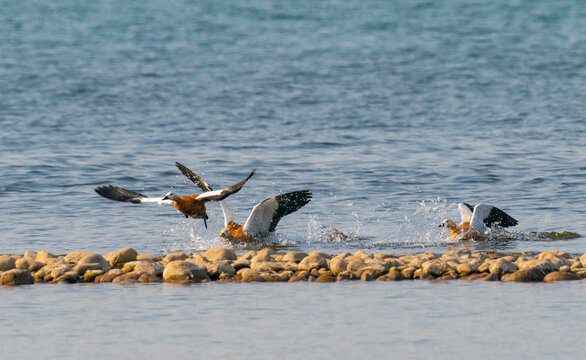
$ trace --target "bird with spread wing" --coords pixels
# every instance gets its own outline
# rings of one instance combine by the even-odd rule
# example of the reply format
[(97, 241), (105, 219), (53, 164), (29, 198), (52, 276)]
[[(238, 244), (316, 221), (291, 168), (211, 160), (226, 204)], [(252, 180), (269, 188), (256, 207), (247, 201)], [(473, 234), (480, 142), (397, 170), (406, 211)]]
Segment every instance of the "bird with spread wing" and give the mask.
[[(224, 241), (246, 243), (255, 241), (257, 238), (265, 236), (275, 231), (277, 225), (281, 218), (296, 211), (308, 203), (311, 199), (312, 195), (309, 189), (305, 189), (281, 194), (264, 200), (255, 206), (248, 217), (247, 221), (243, 226), (234, 222), (231, 210), (225, 201), (218, 201), (223, 211), (225, 227), (221, 230), (220, 235)], [(212, 191), (211, 187), (200, 177), (195, 173), (180, 163), (175, 163), (181, 172), (204, 191)]]
[[(117, 201), (135, 203), (135, 204), (154, 203), (161, 205), (168, 204), (173, 206), (186, 217), (199, 218), (203, 219), (206, 229), (208, 216), (206, 210), (205, 203), (209, 201), (220, 201), (239, 191), (256, 170), (252, 170), (245, 178), (231, 186), (221, 190), (213, 191), (201, 180), (202, 184), (200, 188), (204, 189), (204, 193), (197, 195), (180, 196), (171, 191), (161, 198), (150, 198), (140, 193), (124, 189), (120, 187), (110, 185), (97, 187), (95, 191), (102, 196), (109, 199)], [(205, 191), (204, 187), (210, 189)]]
[(506, 213), (502, 210), (491, 205), (483, 204), (479, 204), (475, 206), (465, 203), (459, 203), (458, 206), (461, 216), (461, 220), (460, 224), (456, 224), (453, 220), (449, 219), (443, 220), (439, 227), (447, 227), (450, 231), (450, 236), (453, 240), (457, 236), (468, 232), (473, 231), (483, 234), (487, 229), (494, 226), (498, 226), (504, 228), (518, 225), (518, 221)]

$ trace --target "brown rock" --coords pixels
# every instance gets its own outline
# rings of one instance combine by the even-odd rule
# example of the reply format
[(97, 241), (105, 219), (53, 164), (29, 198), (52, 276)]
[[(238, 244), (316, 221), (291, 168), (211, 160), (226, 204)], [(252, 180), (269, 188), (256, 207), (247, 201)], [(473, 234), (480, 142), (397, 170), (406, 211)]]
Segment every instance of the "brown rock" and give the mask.
[(138, 279), (139, 282), (144, 283), (152, 283), (159, 282), (159, 278), (156, 276), (152, 274), (142, 273)]
[(51, 258), (56, 258), (56, 256), (46, 251), (38, 251), (36, 255), (35, 260), (43, 263), (48, 264), (47, 260)]
[(401, 272), (405, 278), (406, 279), (413, 279), (414, 275), (414, 272), (417, 270), (414, 268), (405, 268), (407, 269), (403, 269)]
[(452, 268), (445, 262), (441, 260), (437, 259), (435, 260), (430, 260), (423, 263), (422, 268), (423, 272), (434, 276), (440, 276), (445, 273)]
[(289, 261), (293, 262), (298, 263), (308, 256), (308, 254), (304, 252), (297, 251), (293, 251), (288, 253), (283, 256), (282, 261), (286, 262)]
[(80, 259), (89, 255), (95, 255), (97, 254), (83, 251), (74, 251), (67, 254), (64, 258), (65, 262), (74, 264), (78, 263)]
[(86, 270), (86, 271), (83, 275), (83, 281), (86, 282), (94, 282), (97, 277), (104, 274), (104, 271), (100, 269), (96, 270), (89, 269), (91, 270)]
[(106, 274), (98, 276), (94, 279), (94, 282), (112, 282), (115, 278), (124, 274), (122, 270), (120, 269), (111, 269), (111, 270), (106, 273)]
[(259, 251), (250, 260), (252, 261), (250, 262), (256, 262), (271, 261), (273, 260), (270, 255), (274, 253), (273, 249), (266, 248)]
[(543, 273), (536, 269), (531, 269), (529, 270), (520, 270), (514, 273), (510, 274), (503, 275), (501, 280), (504, 281), (529, 282), (535, 282), (542, 281), (544, 277)]
[(320, 268), (327, 268), (327, 260), (322, 253), (312, 252), (308, 256), (304, 258), (299, 262), (298, 267), (301, 270), (308, 270)]
[(328, 273), (325, 273), (316, 278), (316, 282), (335, 282), (336, 280), (336, 278), (332, 275)]
[(484, 281), (499, 281), (499, 277), (498, 273), (494, 272), (494, 273), (492, 272), (487, 275), (486, 275), (481, 279)]
[(173, 261), (180, 260), (186, 260), (189, 256), (186, 254), (182, 252), (178, 252), (176, 253), (172, 253), (167, 255), (163, 258), (163, 262), (169, 263)]
[(551, 272), (556, 271), (560, 268), (548, 260), (531, 260), (523, 263), (519, 265), (519, 270), (532, 270), (540, 272), (543, 276), (542, 277)]
[(67, 283), (71, 284), (76, 283), (79, 281), (79, 276), (76, 272), (72, 271), (69, 271), (54, 278), (51, 282), (52, 283)]
[(233, 275), (236, 273), (236, 269), (225, 260), (220, 260), (209, 263), (205, 266), (210, 277), (215, 278), (219, 278), (221, 274), (228, 275)]
[(196, 253), (193, 253), (190, 258), (186, 259), (186, 261), (188, 261), (200, 267), (205, 266), (210, 262), (206, 257), (200, 254)]
[(347, 264), (347, 268), (345, 268), (349, 271), (356, 271), (361, 267), (364, 265), (364, 261), (362, 258), (355, 256), (349, 256), (344, 259)]
[(334, 275), (338, 275), (340, 273), (347, 270), (347, 263), (343, 258), (339, 257), (335, 257), (331, 259), (330, 264), (330, 269)]
[(113, 283), (128, 282), (138, 282), (139, 277), (144, 274), (137, 272), (132, 272), (126, 273), (119, 276), (118, 276), (112, 280)]
[(472, 273), (474, 273), (478, 271), (478, 268), (472, 264), (470, 263), (461, 263), (463, 264), (459, 264), (456, 269), (460, 276), (466, 276)]
[(249, 272), (243, 276), (241, 281), (244, 282), (265, 282), (267, 281), (265, 277), (258, 273), (253, 271)]
[(136, 258), (137, 261), (141, 261), (158, 262), (162, 261), (163, 258), (160, 256), (149, 254), (138, 254)]
[(263, 262), (259, 261), (257, 262), (252, 262), (250, 266), (251, 269), (260, 272), (271, 272), (276, 271), (276, 272), (284, 270), (284, 267), (280, 264), (276, 262), (270, 261)]
[(6, 271), (10, 270), (15, 269), (16, 265), (16, 259), (13, 257), (9, 255), (0, 255), (0, 271)]
[(375, 271), (371, 270), (366, 270), (362, 272), (360, 276), (361, 281), (372, 281), (376, 279), (376, 275)]
[(78, 266), (79, 265), (88, 264), (98, 264), (103, 271), (106, 272), (110, 270), (111, 268), (110, 264), (100, 255), (98, 254), (90, 254), (83, 257), (77, 261)]
[(23, 285), (34, 284), (34, 280), (33, 276), (29, 273), (20, 269), (12, 269), (5, 271), (0, 274), (0, 284), (7, 286), (14, 286)]
[(503, 258), (501, 258), (489, 263), (489, 272), (492, 273), (496, 273), (497, 275), (501, 275), (509, 273), (513, 273), (517, 271), (518, 270), (517, 265), (508, 261)]
[(211, 248), (213, 249), (209, 249), (202, 255), (210, 261), (223, 260), (237, 260), (237, 257), (235, 253), (231, 250), (223, 248)]
[(37, 271), (42, 268), (45, 264), (35, 260), (33, 258), (29, 257), (24, 257), (15, 261), (15, 266), (17, 269), (21, 269), (27, 271)]
[(251, 261), (243, 257), (241, 257), (232, 263), (232, 266), (237, 270), (248, 267), (251, 265)]
[(406, 279), (404, 275), (400, 272), (396, 270), (392, 270), (388, 273), (377, 278), (377, 281), (399, 281), (404, 280)]
[(543, 281), (548, 282), (560, 281), (573, 280), (582, 280), (582, 278), (576, 274), (569, 272), (556, 271), (554, 272), (549, 273), (544, 277)]
[(185, 261), (181, 260), (177, 260), (169, 263), (165, 268), (163, 272), (163, 278), (164, 282), (169, 282), (192, 281), (196, 282), (211, 281), (205, 269), (206, 268), (199, 267), (190, 262)]
[(371, 264), (370, 265), (366, 265), (360, 268), (356, 271), (357, 275), (357, 276), (361, 277), (363, 273), (363, 272), (368, 271), (372, 273), (374, 278), (377, 278), (386, 272), (386, 270), (383, 265)]
[(434, 279), (436, 278), (432, 275), (426, 272), (421, 269), (417, 269), (414, 273), (413, 275), (413, 279), (428, 280)]
[(124, 248), (112, 253), (108, 256), (110, 264), (112, 268), (121, 267), (124, 263), (136, 260), (137, 254), (136, 250), (129, 248)]
[(140, 261), (134, 267), (133, 271), (146, 274), (146, 275), (158, 277), (158, 276), (162, 276), (164, 269), (164, 267), (157, 263), (150, 262)]

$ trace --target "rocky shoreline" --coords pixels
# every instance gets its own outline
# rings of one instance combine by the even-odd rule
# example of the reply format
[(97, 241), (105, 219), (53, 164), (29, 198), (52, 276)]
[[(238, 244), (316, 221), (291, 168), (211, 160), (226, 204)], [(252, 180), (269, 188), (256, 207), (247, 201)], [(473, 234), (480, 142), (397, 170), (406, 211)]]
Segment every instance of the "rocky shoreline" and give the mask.
[(586, 254), (576, 257), (561, 251), (553, 250), (544, 252), (506, 253), (461, 249), (439, 254), (429, 252), (407, 255), (358, 252), (330, 255), (320, 252), (278, 252), (271, 249), (252, 251), (240, 256), (231, 250), (222, 248), (210, 249), (202, 253), (174, 253), (163, 256), (137, 253), (134, 249), (125, 248), (106, 255), (77, 251), (64, 255), (54, 255), (45, 251), (28, 251), (21, 255), (0, 255), (0, 285), (10, 286), (40, 283), (99, 283), (103, 282), (126, 283), (154, 283), (158, 282), (188, 284), (214, 281), (227, 282), (295, 282), (299, 281), (318, 282), (331, 282), (349, 280), (376, 281), (425, 280), (472, 280), (529, 282), (573, 280), (583, 280), (586, 276)]

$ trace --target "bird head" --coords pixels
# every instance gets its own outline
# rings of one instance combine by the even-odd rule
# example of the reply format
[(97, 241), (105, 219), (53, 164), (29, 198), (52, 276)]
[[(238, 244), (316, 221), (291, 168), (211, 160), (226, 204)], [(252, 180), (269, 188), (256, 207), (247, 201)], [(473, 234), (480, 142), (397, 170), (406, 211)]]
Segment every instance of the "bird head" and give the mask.
[(456, 231), (458, 227), (458, 226), (453, 220), (449, 219), (444, 219), (440, 225), (438, 226), (441, 227), (447, 227), (448, 229)]
[(228, 228), (224, 228), (220, 233), (220, 237), (226, 240), (230, 237), (230, 230)]
[(168, 199), (172, 200), (176, 197), (177, 197), (179, 196), (175, 193), (171, 191), (169, 192), (164, 196), (162, 200), (168, 200)]

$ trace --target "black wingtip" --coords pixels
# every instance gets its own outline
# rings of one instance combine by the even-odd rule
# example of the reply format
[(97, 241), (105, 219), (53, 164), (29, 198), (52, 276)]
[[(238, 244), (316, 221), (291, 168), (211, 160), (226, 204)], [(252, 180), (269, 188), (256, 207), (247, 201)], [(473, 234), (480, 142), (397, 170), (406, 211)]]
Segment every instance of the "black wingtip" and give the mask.
[(96, 193), (108, 199), (123, 202), (140, 203), (142, 198), (146, 198), (146, 196), (139, 193), (110, 185), (105, 186), (100, 186), (94, 189)]

